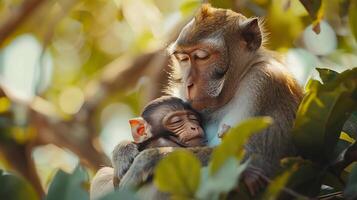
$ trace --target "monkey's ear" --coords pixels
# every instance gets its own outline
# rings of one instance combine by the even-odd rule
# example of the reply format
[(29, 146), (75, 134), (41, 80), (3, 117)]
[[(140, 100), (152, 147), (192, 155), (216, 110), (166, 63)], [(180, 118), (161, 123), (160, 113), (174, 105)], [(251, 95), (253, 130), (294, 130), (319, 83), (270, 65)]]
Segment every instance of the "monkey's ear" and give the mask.
[(253, 51), (258, 49), (261, 46), (262, 42), (262, 35), (261, 30), (259, 24), (258, 18), (253, 18), (251, 19), (247, 19), (241, 26), (241, 35), (242, 37), (245, 41), (247, 45), (247, 48)]
[(148, 131), (148, 126), (146, 122), (143, 118), (139, 117), (137, 118), (133, 118), (129, 120), (129, 121), (131, 128), (132, 135), (135, 143), (140, 143), (146, 140), (151, 137), (151, 136)]
[(213, 10), (211, 5), (208, 3), (204, 3), (200, 8), (197, 13), (195, 17), (196, 22), (197, 21), (201, 21), (210, 16), (211, 14), (212, 16), (212, 10)]

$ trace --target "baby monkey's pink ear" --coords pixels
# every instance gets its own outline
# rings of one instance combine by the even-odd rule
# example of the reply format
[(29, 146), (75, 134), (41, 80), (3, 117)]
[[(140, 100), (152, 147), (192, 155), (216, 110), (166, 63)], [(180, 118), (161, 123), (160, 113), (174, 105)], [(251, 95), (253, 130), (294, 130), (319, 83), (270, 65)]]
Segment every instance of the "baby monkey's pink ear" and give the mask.
[(129, 121), (131, 128), (132, 135), (135, 143), (140, 143), (146, 140), (150, 137), (147, 132), (147, 124), (145, 120), (143, 118), (139, 117), (137, 118), (133, 118), (129, 120)]

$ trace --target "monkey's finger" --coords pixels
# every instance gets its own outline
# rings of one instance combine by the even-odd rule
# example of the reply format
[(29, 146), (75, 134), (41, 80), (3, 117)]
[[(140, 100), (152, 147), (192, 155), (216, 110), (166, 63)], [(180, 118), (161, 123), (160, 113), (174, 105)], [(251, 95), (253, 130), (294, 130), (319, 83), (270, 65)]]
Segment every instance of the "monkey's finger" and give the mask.
[(250, 184), (246, 184), (247, 187), (251, 196), (255, 196), (255, 191), (254, 186)]
[(260, 189), (264, 189), (267, 185), (267, 181), (266, 183), (265, 179), (263, 179), (260, 177), (258, 177), (257, 182), (259, 185)]
[(253, 176), (250, 176), (246, 177), (244, 181), (246, 186), (247, 186), (248, 189), (250, 194), (253, 196), (255, 196), (257, 192), (258, 190), (259, 192), (259, 186), (256, 182), (256, 180)]
[(252, 173), (259, 175), (263, 174), (262, 173), (262, 170), (261, 170), (258, 168), (251, 166), (247, 169), (247, 170)]
[(119, 187), (120, 179), (116, 176), (114, 176), (113, 179), (113, 184), (114, 188), (118, 188)]
[(258, 175), (256, 175), (254, 176), (254, 180), (253, 182), (255, 186), (256, 190), (255, 192), (257, 193), (265, 187), (264, 181), (263, 183), (262, 181)]

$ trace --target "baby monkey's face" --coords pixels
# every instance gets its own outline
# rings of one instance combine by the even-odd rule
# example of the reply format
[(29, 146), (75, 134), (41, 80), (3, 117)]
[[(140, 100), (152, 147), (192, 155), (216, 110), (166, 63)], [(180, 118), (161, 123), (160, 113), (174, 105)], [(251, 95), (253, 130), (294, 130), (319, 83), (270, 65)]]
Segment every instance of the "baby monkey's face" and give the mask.
[(164, 96), (150, 102), (144, 109), (140, 117), (129, 120), (132, 130), (132, 134), (135, 142), (141, 146), (141, 149), (157, 147), (187, 147), (204, 146), (206, 143), (204, 132), (201, 123), (201, 116), (186, 103), (177, 97), (168, 96)]
[(181, 110), (179, 111), (175, 111), (167, 114), (163, 119), (163, 124), (166, 129), (172, 133), (178, 138), (179, 142), (187, 146), (192, 147), (197, 146), (201, 146), (205, 145), (204, 131), (203, 130), (201, 126), (201, 122), (199, 116), (194, 112), (190, 110)]

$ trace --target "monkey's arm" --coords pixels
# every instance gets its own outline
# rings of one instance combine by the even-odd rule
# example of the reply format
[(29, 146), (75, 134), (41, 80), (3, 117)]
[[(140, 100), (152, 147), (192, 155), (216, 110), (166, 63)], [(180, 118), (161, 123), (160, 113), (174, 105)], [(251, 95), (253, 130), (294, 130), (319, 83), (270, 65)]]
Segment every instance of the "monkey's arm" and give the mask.
[[(177, 147), (161, 147), (159, 148), (153, 148), (142, 151), (135, 159), (129, 169), (120, 182), (119, 186), (120, 188), (125, 187), (138, 187), (149, 180), (150, 177), (152, 177), (154, 169), (156, 165), (159, 161), (170, 153), (179, 148)], [(193, 152), (205, 167), (207, 165), (212, 151), (212, 147), (193, 147), (191, 148), (185, 148), (188, 150)]]
[(113, 180), (113, 168), (109, 167), (104, 167), (100, 169), (99, 169), (93, 178), (90, 185), (90, 200), (96, 200), (100, 198), (113, 191), (114, 191)]
[(242, 179), (248, 188), (249, 192), (253, 195), (259, 192), (260, 189), (264, 188), (263, 186), (268, 182), (270, 178), (274, 177), (280, 168), (280, 159), (288, 156), (292, 156), (296, 155), (295, 148), (290, 135), (289, 131), (281, 128), (281, 124), (276, 123), (261, 133), (253, 135), (245, 146), (246, 154), (244, 159), (250, 159), (249, 169), (244, 173)]
[(93, 178), (91, 182), (90, 191), (90, 199), (93, 200), (98, 199), (108, 193), (114, 190), (114, 187), (118, 186), (121, 179), (129, 168), (134, 159), (139, 152), (137, 148), (137, 145), (129, 141), (123, 141), (116, 146), (113, 151), (112, 156), (112, 162), (113, 168), (109, 167), (104, 167), (99, 170)]
[(129, 141), (123, 141), (118, 144), (114, 149), (112, 155), (112, 164), (114, 169), (113, 180), (113, 184), (116, 188), (118, 186), (120, 181), (126, 173), (137, 155), (139, 154), (138, 146), (134, 143)]

